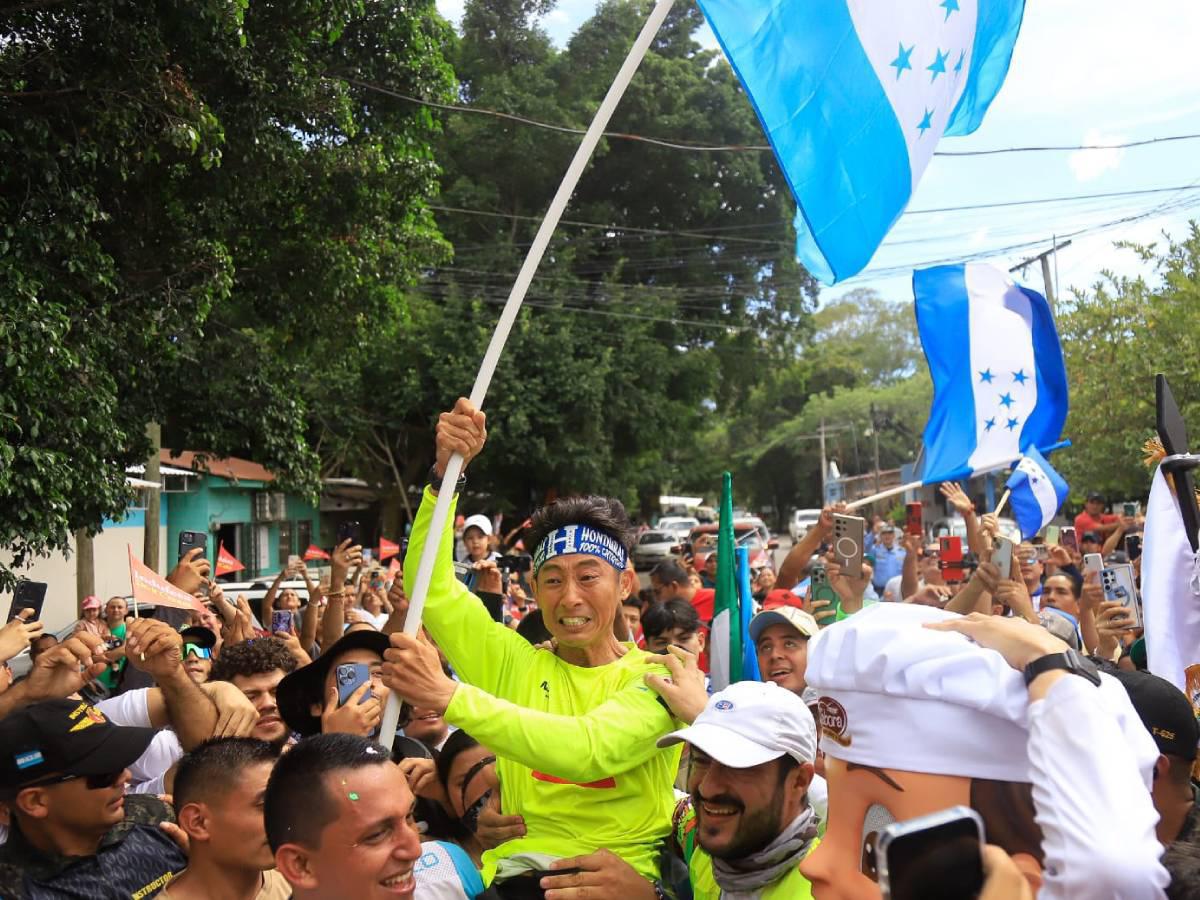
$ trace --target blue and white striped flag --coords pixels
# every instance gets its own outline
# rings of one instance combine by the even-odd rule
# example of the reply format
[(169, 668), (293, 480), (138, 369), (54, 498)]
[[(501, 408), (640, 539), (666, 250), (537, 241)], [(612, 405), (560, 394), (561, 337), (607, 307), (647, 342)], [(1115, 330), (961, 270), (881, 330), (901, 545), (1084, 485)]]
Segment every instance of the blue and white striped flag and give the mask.
[(1061, 347), (1049, 306), (1042, 295), (1014, 283), (1005, 273), (985, 264), (962, 264), (918, 270), (913, 277), (917, 324), (933, 382), (934, 395), (924, 435), (924, 466), (921, 479), (927, 484), (955, 480), (1011, 464), (1030, 448), (1049, 449), (1057, 443), (1068, 413), (1068, 388)]
[(1068, 494), (1068, 485), (1036, 448), (1030, 448), (1021, 459), (1005, 485), (1010, 492), (1010, 505), (1024, 541), (1028, 540), (1049, 524), (1063, 504)]
[(797, 255), (811, 274), (828, 284), (860, 273), (904, 210), (942, 135), (966, 135), (977, 129), (1006, 76), (1023, 14), (1024, 0), (699, 0), (700, 6), (751, 99), (797, 201)]

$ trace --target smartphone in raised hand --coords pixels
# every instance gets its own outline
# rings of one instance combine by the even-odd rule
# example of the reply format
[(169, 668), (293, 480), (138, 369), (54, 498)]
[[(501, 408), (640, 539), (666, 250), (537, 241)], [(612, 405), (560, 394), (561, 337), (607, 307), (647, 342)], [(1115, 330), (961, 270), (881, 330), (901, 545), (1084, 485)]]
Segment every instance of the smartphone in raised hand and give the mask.
[(879, 835), (876, 854), (877, 878), (883, 900), (924, 900), (929, 897), (931, 885), (937, 885), (937, 897), (966, 900), (980, 896), (984, 883), (982, 853), (984, 830), (981, 816), (968, 806), (955, 806), (939, 812), (884, 826)]
[(12, 604), (6, 622), (10, 622), (20, 614), (23, 609), (34, 609), (34, 614), (28, 621), (40, 621), (47, 591), (47, 583), (30, 581), (19, 581), (14, 591)]
[(1076, 529), (1069, 526), (1061, 528), (1060, 535), (1060, 545), (1072, 551), (1078, 551), (1079, 547)]
[(994, 541), (993, 549), (990, 561), (997, 566), (1002, 580), (1011, 579), (1011, 574), (1014, 545), (1011, 539), (1003, 536), (997, 536)]
[(939, 537), (939, 563), (945, 582), (954, 584), (964, 581), (966, 576), (962, 544), (962, 540), (959, 536), (948, 535)]
[(814, 615), (820, 622), (829, 618), (831, 614), (835, 617), (840, 608), (840, 596), (830, 583), (826, 566), (822, 563), (813, 563), (810, 572), (810, 588), (813, 601), (822, 600), (828, 601), (829, 605), (814, 611)]
[(201, 549), (201, 557), (205, 556), (207, 544), (207, 533), (203, 532), (187, 531), (181, 531), (179, 535), (178, 546), (178, 559), (183, 559), (188, 552), (197, 547)]
[(863, 550), (865, 535), (865, 519), (858, 517), (835, 513), (833, 547), (834, 555), (842, 570), (842, 574), (851, 578), (862, 578)]
[[(335, 675), (338, 694), (338, 700), (339, 706), (344, 706), (359, 687), (370, 680), (370, 667), (364, 663), (345, 663), (337, 666)], [(368, 690), (362, 697), (359, 702), (364, 704), (372, 695), (372, 691)]]
[(1143, 627), (1141, 604), (1137, 591), (1134, 570), (1132, 564), (1116, 564), (1101, 570), (1101, 582), (1106, 600), (1121, 603), (1129, 612), (1132, 623), (1131, 627), (1139, 628)]
[(905, 533), (912, 536), (923, 537), (924, 533), (923, 520), (923, 507), (921, 502), (914, 502), (906, 504), (906, 516)]

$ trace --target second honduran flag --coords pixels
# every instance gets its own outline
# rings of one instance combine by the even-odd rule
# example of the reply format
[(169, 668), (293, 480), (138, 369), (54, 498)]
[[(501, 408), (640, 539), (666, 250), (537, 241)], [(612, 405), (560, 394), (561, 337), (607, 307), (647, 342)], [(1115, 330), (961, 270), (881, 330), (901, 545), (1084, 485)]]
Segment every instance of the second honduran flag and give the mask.
[(700, 6), (752, 101), (797, 202), (797, 255), (808, 270), (824, 283), (841, 281), (861, 271), (904, 210), (942, 135), (966, 135), (977, 129), (1006, 76), (1023, 14), (1024, 0), (699, 0)]
[(1005, 273), (985, 264), (960, 264), (919, 270), (913, 276), (917, 324), (933, 383), (934, 395), (925, 431), (923, 481), (928, 484), (959, 479), (1016, 462), (1030, 447), (1045, 451), (1057, 444), (1068, 413), (1068, 386), (1061, 348), (1051, 311), (1043, 296), (1012, 281)]
[(1068, 487), (1066, 482), (1036, 449), (1030, 448), (1019, 462), (1005, 485), (1010, 492), (1010, 505), (1024, 541), (1034, 536), (1053, 519), (1067, 497)]

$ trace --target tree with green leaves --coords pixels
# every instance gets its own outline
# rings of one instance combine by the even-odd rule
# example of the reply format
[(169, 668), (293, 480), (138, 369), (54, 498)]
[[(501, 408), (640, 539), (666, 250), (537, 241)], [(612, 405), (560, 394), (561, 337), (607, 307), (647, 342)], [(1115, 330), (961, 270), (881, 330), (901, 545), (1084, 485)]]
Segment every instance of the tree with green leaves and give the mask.
[(1069, 382), (1071, 407), (1063, 434), (1072, 440), (1072, 448), (1055, 455), (1054, 461), (1071, 486), (1076, 500), (1093, 490), (1115, 498), (1138, 498), (1148, 493), (1149, 474), (1143, 463), (1143, 443), (1155, 435), (1155, 374), (1166, 373), (1192, 435), (1200, 434), (1200, 226), (1193, 222), (1183, 237), (1149, 245), (1117, 244), (1154, 267), (1154, 278), (1131, 278), (1107, 273), (1088, 291), (1078, 291), (1064, 303), (1057, 320)]
[[(431, 3), (203, 0), (152, 5), (103, 0), (91, 4), (23, 3), (4, 8), (0, 59), (0, 347), (0, 542), (21, 562), (33, 554), (65, 548), (70, 534), (123, 514), (129, 500), (124, 468), (147, 457), (146, 423), (161, 421), (165, 445), (253, 457), (276, 472), (284, 484), (314, 492), (318, 474), (301, 387), (354, 345), (356, 328), (326, 334), (330, 311), (353, 325), (388, 312), (392, 290), (443, 257), (448, 250), (427, 207), (438, 173), (430, 143), (438, 126), (426, 109), (362, 86), (384, 78), (404, 93), (445, 101), (454, 83), (442, 52), (451, 35)], [(14, 574), (0, 567), (0, 585)]]

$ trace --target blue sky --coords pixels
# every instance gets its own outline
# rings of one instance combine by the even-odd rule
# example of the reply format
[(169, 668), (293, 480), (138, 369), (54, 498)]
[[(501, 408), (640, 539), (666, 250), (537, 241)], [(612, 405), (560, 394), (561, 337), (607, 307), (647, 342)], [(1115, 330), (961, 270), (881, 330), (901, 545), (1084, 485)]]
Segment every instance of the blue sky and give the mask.
[[(1050, 247), (1052, 237), (1151, 212), (1148, 217), (1077, 237), (1057, 255), (1058, 293), (1091, 285), (1105, 268), (1127, 275), (1147, 273), (1130, 252), (1113, 249), (1114, 240), (1155, 241), (1164, 232), (1181, 234), (1189, 218), (1200, 218), (1200, 143), (1200, 139), (1119, 150), (1035, 153), (961, 158), (936, 157), (930, 164), (905, 215), (889, 235), (864, 274), (823, 292), (827, 301), (855, 287), (872, 287), (893, 301), (911, 300), (910, 276), (894, 270), (968, 254), (989, 253), (988, 261), (1005, 269)], [(1009, 75), (981, 128), (972, 136), (942, 140), (940, 150), (967, 150), (1017, 146), (1119, 143), (1170, 135), (1200, 133), (1200, 56), (1194, 45), (1200, 30), (1200, 4), (1166, 0), (1040, 0), (1028, 3)], [(1190, 191), (988, 210), (923, 214), (912, 211), (1038, 198), (1192, 186)], [(563, 45), (596, 6), (593, 0), (562, 0), (542, 23), (557, 44)], [(462, 0), (438, 0), (440, 12), (455, 23), (461, 15)], [(1022, 280), (1041, 291), (1041, 273), (1034, 265)], [(1164, 202), (1180, 207), (1168, 212), (1152, 212)], [(1037, 245), (1007, 252), (1003, 248), (1031, 242)], [(711, 33), (702, 42), (715, 47)]]

